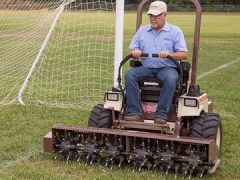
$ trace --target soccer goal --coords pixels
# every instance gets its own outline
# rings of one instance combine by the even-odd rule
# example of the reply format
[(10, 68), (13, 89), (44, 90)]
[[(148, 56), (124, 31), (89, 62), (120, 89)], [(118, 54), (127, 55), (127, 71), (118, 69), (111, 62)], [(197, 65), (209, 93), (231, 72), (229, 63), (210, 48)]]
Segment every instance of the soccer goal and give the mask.
[(116, 69), (122, 57), (123, 21), (123, 13), (124, 1), (104, 0), (2, 0), (0, 3), (0, 59), (0, 105), (4, 105), (14, 103), (42, 105), (65, 108), (90, 108), (103, 100), (104, 93), (113, 86), (116, 86)]

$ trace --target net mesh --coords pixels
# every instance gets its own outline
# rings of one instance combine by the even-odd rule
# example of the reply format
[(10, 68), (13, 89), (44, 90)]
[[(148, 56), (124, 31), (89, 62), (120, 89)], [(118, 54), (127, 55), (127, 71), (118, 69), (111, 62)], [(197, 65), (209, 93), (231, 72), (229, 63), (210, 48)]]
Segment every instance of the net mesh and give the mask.
[[(72, 108), (89, 108), (102, 101), (105, 92), (110, 89), (113, 83), (113, 69), (115, 22), (115, 2), (110, 0), (76, 0), (68, 3), (65, 7), (45, 49), (23, 95), (23, 99), (25, 103), (50, 106)], [(0, 91), (0, 102), (2, 105), (17, 102), (17, 95), (28, 72), (50, 28), (63, 1), (56, 1), (52, 0), (44, 1), (23, 1), (5, 0), (0, 2), (0, 59), (1, 63), (0, 70), (0, 80), (1, 84)]]

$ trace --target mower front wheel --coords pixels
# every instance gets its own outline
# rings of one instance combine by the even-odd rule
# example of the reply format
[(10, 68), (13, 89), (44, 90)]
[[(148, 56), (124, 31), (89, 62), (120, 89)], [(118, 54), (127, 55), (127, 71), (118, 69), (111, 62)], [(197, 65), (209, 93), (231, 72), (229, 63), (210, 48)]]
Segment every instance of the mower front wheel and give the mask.
[(99, 104), (95, 106), (94, 106), (90, 114), (88, 123), (88, 127), (92, 127), (105, 128), (110, 128), (112, 125), (112, 111), (103, 107), (103, 104)]
[(190, 136), (193, 137), (202, 138), (215, 139), (217, 147), (218, 147), (218, 156), (216, 157), (220, 158), (222, 145), (222, 125), (220, 117), (218, 113), (202, 113), (200, 116), (190, 121)]

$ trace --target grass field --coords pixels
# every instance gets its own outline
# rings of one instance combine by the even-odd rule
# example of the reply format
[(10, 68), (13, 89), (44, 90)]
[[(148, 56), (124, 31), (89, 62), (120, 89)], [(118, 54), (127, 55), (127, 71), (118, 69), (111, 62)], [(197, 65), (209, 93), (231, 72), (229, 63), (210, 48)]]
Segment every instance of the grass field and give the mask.
[[(122, 169), (114, 168), (110, 171), (109, 169), (98, 165), (94, 165), (85, 167), (83, 163), (71, 162), (67, 164), (63, 161), (59, 160), (53, 160), (53, 156), (42, 152), (42, 137), (51, 129), (52, 125), (57, 123), (72, 124), (86, 126), (87, 123), (89, 110), (51, 108), (36, 106), (29, 106), (10, 105), (8, 106), (0, 106), (0, 135), (1, 139), (0, 148), (0, 179), (174, 179), (172, 175), (166, 176), (156, 171), (143, 171), (139, 173), (134, 173), (131, 168), (126, 167)], [(202, 19), (199, 65), (198, 73), (199, 77), (198, 83), (203, 91), (207, 93), (214, 103), (214, 109), (220, 113), (223, 125), (223, 151), (220, 166), (215, 174), (206, 176), (207, 179), (240, 179), (240, 124), (239, 120), (240, 116), (240, 33), (240, 23), (239, 25), (240, 14), (224, 14), (203, 14)], [(192, 51), (193, 32), (194, 14), (190, 13), (170, 13), (168, 19), (171, 22), (181, 27), (185, 34), (189, 50)], [(126, 55), (128, 52), (128, 45), (134, 32), (135, 24), (135, 13), (127, 13), (125, 17), (125, 27), (124, 50)], [(149, 21), (145, 17), (144, 22)]]

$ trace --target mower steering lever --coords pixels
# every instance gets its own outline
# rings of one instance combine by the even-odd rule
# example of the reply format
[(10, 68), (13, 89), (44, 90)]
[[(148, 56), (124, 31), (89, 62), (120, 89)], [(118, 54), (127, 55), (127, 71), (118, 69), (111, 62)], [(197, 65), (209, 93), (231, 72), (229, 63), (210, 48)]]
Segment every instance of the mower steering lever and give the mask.
[(140, 57), (148, 57), (150, 55), (147, 53), (141, 53)]
[[(121, 61), (120, 66), (120, 67), (124, 65), (130, 58), (133, 58), (133, 56), (134, 55), (130, 54), (128, 55)], [(147, 57), (150, 55), (147, 53), (141, 53), (140, 57)]]
[[(168, 54), (166, 58), (171, 59), (169, 60), (174, 60), (173, 56), (169, 55)], [(159, 55), (154, 53), (153, 55), (152, 53), (152, 57), (157, 58), (159, 58)]]
[[(140, 57), (149, 57), (149, 54), (147, 53), (141, 53)], [(159, 58), (159, 55), (157, 53), (153, 53), (152, 56), (154, 58)], [(169, 55), (165, 58), (167, 58), (173, 60), (174, 60), (173, 56)], [(131, 55), (131, 54), (130, 53), (130, 55)], [(132, 55), (132, 57), (133, 57), (133, 56)]]
[[(147, 53), (141, 53), (140, 57), (149, 57), (149, 54)], [(152, 56), (154, 58), (159, 58), (159, 55), (157, 53), (153, 53)], [(173, 56), (169, 55), (168, 54), (166, 58), (173, 60), (174, 60)], [(129, 54), (130, 57), (133, 57), (132, 54)]]

